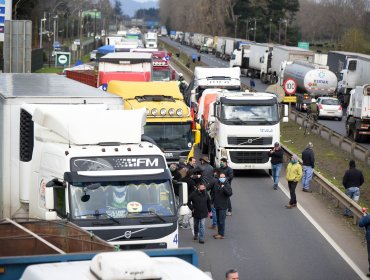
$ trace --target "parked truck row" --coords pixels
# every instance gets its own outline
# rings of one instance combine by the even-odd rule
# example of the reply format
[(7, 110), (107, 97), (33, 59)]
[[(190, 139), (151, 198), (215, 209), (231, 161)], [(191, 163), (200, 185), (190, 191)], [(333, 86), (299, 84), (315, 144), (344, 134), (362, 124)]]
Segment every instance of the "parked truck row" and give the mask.
[[(270, 84), (278, 83), (280, 78), (280, 86), (284, 83), (283, 77), (284, 67), (298, 60), (309, 62), (312, 66), (318, 68), (315, 65), (327, 66), (326, 72), (329, 71), (333, 72), (337, 78), (336, 87), (333, 91), (332, 86), (334, 81), (332, 73), (326, 75), (330, 86), (330, 90), (325, 89), (322, 93), (310, 94), (308, 90), (301, 91), (303, 87), (298, 88), (298, 94), (306, 94), (307, 102), (314, 96), (337, 96), (344, 108), (349, 104), (350, 94), (351, 90), (358, 86), (362, 86), (370, 82), (370, 56), (359, 53), (336, 51), (330, 51), (326, 54), (322, 53), (316, 53), (302, 48), (263, 43), (258, 43), (238, 38), (231, 38), (219, 36), (212, 36), (204, 34), (187, 32), (174, 31), (174, 34), (183, 34), (183, 36), (174, 36), (173, 39), (199, 50), (209, 49), (218, 57), (223, 59), (230, 60), (230, 67), (241, 67), (241, 73), (250, 77), (260, 78), (263, 83)], [(297, 108), (304, 110), (307, 103), (300, 102), (301, 98), (299, 97)], [(294, 102), (296, 101), (294, 96), (287, 96), (284, 101)], [(311, 79), (309, 76), (303, 77), (302, 75), (301, 79)], [(309, 81), (314, 83), (314, 80)]]

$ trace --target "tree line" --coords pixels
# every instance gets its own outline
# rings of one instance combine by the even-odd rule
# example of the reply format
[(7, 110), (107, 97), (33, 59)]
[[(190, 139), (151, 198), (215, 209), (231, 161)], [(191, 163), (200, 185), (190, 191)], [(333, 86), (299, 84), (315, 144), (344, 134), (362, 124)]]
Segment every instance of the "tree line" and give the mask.
[(190, 0), (160, 0), (160, 18), (162, 23), (172, 30), (181, 30), (206, 34), (250, 39), (259, 42), (266, 42), (285, 43), (296, 46), (298, 41), (305, 41), (317, 43), (328, 42), (339, 48), (353, 51), (370, 52), (369, 42), (370, 30), (370, 0), (200, 0), (196, 1)]

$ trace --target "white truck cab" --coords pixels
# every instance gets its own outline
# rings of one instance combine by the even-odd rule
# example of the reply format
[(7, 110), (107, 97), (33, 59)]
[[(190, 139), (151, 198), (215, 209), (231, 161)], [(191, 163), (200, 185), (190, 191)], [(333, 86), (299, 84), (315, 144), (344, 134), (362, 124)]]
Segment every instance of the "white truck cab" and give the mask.
[(282, 117), (284, 122), (288, 121), (287, 115), (288, 113), (287, 106), (284, 106), (284, 116), (281, 117), (278, 100), (275, 94), (259, 92), (223, 92), (217, 98), (214, 104), (214, 119), (210, 118), (214, 123), (210, 125), (208, 151), (210, 159), (218, 166), (222, 157), (228, 159), (228, 165), (234, 169), (271, 169), (270, 160), (268, 154), (275, 142), (280, 142), (280, 121)]

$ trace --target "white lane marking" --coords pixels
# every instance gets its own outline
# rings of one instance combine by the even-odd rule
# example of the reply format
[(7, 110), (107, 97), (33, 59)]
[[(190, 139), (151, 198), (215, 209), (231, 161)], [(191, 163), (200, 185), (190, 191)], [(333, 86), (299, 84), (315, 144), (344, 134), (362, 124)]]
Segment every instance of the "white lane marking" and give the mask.
[[(329, 243), (337, 252), (347, 263), (358, 275), (361, 279), (366, 280), (364, 279), (369, 279), (361, 270), (352, 260), (343, 250), (328, 234), (314, 219), (298, 202), (297, 207), (301, 212), (308, 220), (319, 232)], [(281, 186), (279, 182), (279, 187), (288, 198), (290, 197), (288, 190)]]

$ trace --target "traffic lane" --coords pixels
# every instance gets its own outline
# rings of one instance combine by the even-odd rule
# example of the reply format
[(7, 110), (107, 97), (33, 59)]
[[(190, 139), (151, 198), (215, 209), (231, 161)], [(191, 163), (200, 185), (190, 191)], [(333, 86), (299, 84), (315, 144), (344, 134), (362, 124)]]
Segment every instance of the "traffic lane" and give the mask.
[[(199, 254), (201, 269), (212, 273), (214, 279), (224, 279), (224, 274), (227, 269), (234, 268), (239, 270), (242, 279), (360, 279), (355, 273), (298, 209), (285, 209), (284, 205), (288, 204), (288, 198), (279, 190), (275, 192), (272, 188), (272, 180), (265, 172), (249, 171), (245, 175), (236, 177), (233, 181), (233, 194), (232, 198), (233, 210), (233, 216), (227, 217), (225, 239), (221, 240), (212, 239), (215, 230), (206, 229), (206, 241), (204, 245), (192, 240), (191, 230), (180, 230), (180, 247), (192, 246), (196, 248)], [(207, 225), (211, 225), (210, 219), (207, 219)], [(298, 191), (298, 202), (300, 193)]]
[[(344, 116), (342, 120), (343, 121), (339, 121), (331, 119), (320, 119), (318, 122), (323, 125), (324, 125), (330, 129), (340, 134), (341, 135), (346, 136), (346, 127), (345, 129), (346, 121), (346, 117)], [(370, 149), (370, 136), (369, 138), (368, 136), (367, 141), (359, 143), (358, 144), (367, 148), (368, 149)]]

